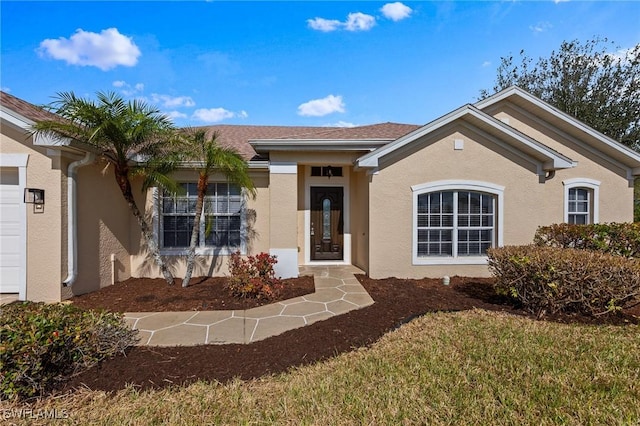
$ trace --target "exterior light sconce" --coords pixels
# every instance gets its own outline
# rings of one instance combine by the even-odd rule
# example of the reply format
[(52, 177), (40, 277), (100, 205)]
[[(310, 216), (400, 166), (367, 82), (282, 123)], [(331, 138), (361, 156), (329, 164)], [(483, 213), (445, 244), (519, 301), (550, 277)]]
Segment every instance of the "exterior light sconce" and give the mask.
[(25, 188), (24, 193), (24, 202), (28, 204), (33, 204), (33, 209), (34, 213), (40, 213), (44, 212), (45, 196), (45, 190), (43, 189), (29, 188)]

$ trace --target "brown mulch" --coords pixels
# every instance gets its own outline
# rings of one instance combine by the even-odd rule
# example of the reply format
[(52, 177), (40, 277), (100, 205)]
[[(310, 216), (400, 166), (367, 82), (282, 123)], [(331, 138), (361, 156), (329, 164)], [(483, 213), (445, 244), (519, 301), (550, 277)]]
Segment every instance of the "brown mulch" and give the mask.
[[(432, 279), (411, 280), (392, 278), (374, 281), (363, 275), (356, 276), (375, 301), (373, 305), (300, 328), (252, 344), (206, 345), (191, 347), (133, 347), (123, 356), (117, 356), (72, 379), (62, 391), (68, 391), (84, 386), (94, 390), (116, 391), (130, 384), (142, 389), (161, 388), (173, 385), (184, 385), (200, 380), (225, 382), (234, 378), (247, 379), (283, 372), (292, 367), (314, 363), (357, 348), (370, 345), (387, 332), (424, 313), (438, 311), (458, 311), (476, 308), (528, 315), (509, 301), (495, 294), (490, 279), (452, 277), (450, 286), (444, 286), (440, 280)], [(632, 310), (612, 317), (591, 318), (576, 316), (556, 316), (548, 319), (555, 321), (618, 324), (640, 323), (640, 305)], [(111, 300), (121, 306), (121, 299), (136, 299), (135, 294), (114, 292)], [(109, 301), (103, 296), (103, 306), (107, 306)], [(192, 309), (193, 304), (188, 304), (184, 309)], [(137, 279), (130, 282), (135, 289)], [(289, 284), (294, 287), (297, 281), (293, 280)], [(225, 307), (232, 303), (225, 300)]]
[(298, 278), (283, 280), (283, 284), (274, 300), (232, 297), (230, 292), (225, 287), (226, 277), (203, 277), (193, 278), (188, 287), (182, 289), (182, 280), (177, 278), (173, 286), (169, 286), (164, 279), (140, 278), (132, 278), (101, 289), (97, 291), (74, 297), (70, 299), (77, 306), (87, 309), (106, 309), (116, 312), (162, 312), (185, 311), (228, 310), (239, 310), (248, 309), (271, 303), (278, 300), (285, 300), (315, 292), (313, 276), (302, 276)]

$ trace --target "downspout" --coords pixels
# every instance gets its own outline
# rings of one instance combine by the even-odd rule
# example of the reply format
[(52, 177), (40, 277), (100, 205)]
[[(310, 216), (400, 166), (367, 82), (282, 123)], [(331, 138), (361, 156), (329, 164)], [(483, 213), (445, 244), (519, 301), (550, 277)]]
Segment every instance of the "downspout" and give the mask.
[(77, 181), (77, 169), (91, 163), (96, 158), (93, 153), (87, 152), (84, 158), (70, 163), (68, 167), (67, 182), (67, 245), (68, 277), (61, 283), (65, 287), (71, 287), (76, 280), (78, 271), (77, 260), (77, 197), (76, 193)]

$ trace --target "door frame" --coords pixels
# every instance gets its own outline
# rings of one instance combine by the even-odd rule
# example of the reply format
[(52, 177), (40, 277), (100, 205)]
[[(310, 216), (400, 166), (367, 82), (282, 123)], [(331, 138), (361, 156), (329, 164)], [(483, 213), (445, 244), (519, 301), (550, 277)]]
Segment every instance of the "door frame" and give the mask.
[[(304, 254), (304, 264), (309, 265), (334, 265), (351, 264), (352, 250), (350, 224), (350, 168), (343, 165), (343, 176), (329, 179), (326, 177), (310, 177), (311, 165), (304, 165), (305, 180), (304, 199), (304, 238), (299, 240), (303, 245), (301, 248)], [(310, 232), (311, 226), (311, 186), (324, 187), (343, 187), (343, 260), (321, 260), (315, 261), (311, 260), (311, 255), (310, 251), (311, 243)]]

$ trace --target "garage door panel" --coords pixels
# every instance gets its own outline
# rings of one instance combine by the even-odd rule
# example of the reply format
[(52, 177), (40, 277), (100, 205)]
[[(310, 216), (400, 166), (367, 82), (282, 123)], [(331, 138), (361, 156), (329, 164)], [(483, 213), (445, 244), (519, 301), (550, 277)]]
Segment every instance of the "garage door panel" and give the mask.
[(21, 266), (12, 267), (8, 267), (3, 265), (0, 269), (0, 293), (18, 293), (19, 291), (18, 285), (20, 278), (22, 274)]
[(20, 286), (24, 279), (24, 261), (22, 253), (26, 237), (23, 224), (25, 220), (22, 196), (18, 182), (18, 169), (4, 168), (0, 170), (0, 287), (0, 293), (14, 293), (20, 291)]

